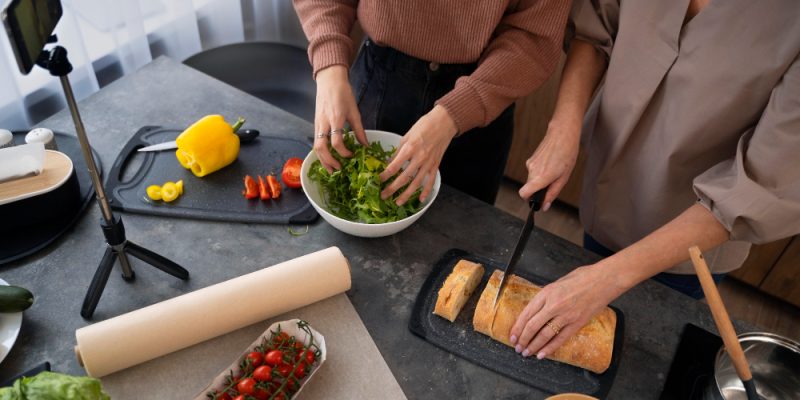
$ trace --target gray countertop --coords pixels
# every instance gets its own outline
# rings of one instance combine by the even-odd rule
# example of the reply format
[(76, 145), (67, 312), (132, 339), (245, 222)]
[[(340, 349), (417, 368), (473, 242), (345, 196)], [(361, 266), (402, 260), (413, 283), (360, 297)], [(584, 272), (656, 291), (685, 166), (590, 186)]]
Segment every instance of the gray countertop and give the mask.
[[(135, 260), (136, 282), (124, 283), (116, 266), (93, 317), (96, 322), (244, 274), (336, 244), (351, 261), (353, 287), (347, 294), (408, 398), (507, 398), (544, 398), (544, 394), (442, 351), (413, 335), (407, 328), (413, 301), (433, 265), (450, 247), (501, 260), (507, 259), (523, 223), (514, 217), (444, 186), (434, 204), (418, 222), (399, 234), (382, 239), (363, 239), (342, 234), (320, 219), (305, 236), (291, 237), (284, 226), (224, 223), (123, 214), (128, 239), (176, 261), (190, 271), (191, 280), (181, 281)], [(80, 110), (91, 142), (107, 172), (119, 151), (141, 126), (184, 127), (206, 114), (247, 115), (248, 125), (274, 135), (300, 138), (313, 135), (311, 124), (172, 60), (161, 57), (140, 70), (113, 83), (80, 103)], [(47, 360), (57, 372), (84, 374), (74, 357), (75, 330), (90, 323), (78, 315), (83, 299), (104, 250), (99, 208), (93, 204), (73, 229), (39, 253), (0, 268), (0, 278), (28, 288), (36, 295), (36, 304), (24, 314), (21, 333), (9, 356), (0, 365), (0, 381)], [(716, 333), (713, 321), (705, 305), (648, 280), (612, 303), (625, 313), (625, 342), (617, 377), (609, 398), (624, 399), (658, 399), (684, 325), (691, 322)], [(598, 260), (595, 255), (544, 231), (534, 230), (520, 268), (534, 268), (537, 274), (549, 279), (559, 278), (575, 267)], [(62, 111), (39, 125), (74, 135), (75, 129), (67, 111)]]

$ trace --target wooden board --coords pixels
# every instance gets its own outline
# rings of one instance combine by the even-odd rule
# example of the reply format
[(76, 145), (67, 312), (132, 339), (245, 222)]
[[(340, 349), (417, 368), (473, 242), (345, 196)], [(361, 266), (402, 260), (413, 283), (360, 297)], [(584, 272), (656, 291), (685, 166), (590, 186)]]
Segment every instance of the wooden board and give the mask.
[(0, 183), (0, 205), (14, 199), (21, 199), (33, 193), (40, 194), (54, 189), (65, 182), (72, 172), (73, 165), (69, 157), (62, 153), (46, 149), (44, 158), (42, 171), (39, 175), (31, 176)]
[(405, 396), (345, 293), (335, 296), (285, 314), (116, 373), (101, 379), (104, 389), (114, 399), (173, 399), (193, 397), (234, 360), (260, 335), (274, 322), (297, 318), (306, 320), (325, 337), (328, 354), (328, 358), (297, 398), (304, 400), (343, 399), (357, 399), (405, 400)]

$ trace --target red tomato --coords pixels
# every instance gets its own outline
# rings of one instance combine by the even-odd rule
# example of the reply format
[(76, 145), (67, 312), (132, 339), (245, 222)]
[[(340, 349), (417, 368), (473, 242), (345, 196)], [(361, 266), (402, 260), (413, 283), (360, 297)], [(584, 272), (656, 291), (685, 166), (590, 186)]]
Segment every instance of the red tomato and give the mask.
[(215, 399), (218, 400), (231, 400), (231, 396), (226, 392), (222, 392), (224, 393), (216, 394)]
[(266, 355), (264, 360), (266, 364), (274, 367), (282, 363), (283, 354), (281, 351), (277, 350), (270, 350)]
[(281, 176), (284, 184), (290, 188), (301, 188), (301, 178), (300, 178), (302, 163), (304, 162), (299, 158), (294, 157), (288, 159), (284, 165)]
[(285, 400), (285, 395), (282, 393), (278, 393), (280, 394), (275, 395), (273, 399), (276, 400)]
[(285, 389), (291, 392), (293, 392), (298, 389), (297, 380), (295, 379), (289, 379), (286, 384)]
[(306, 375), (306, 370), (307, 372), (306, 366), (304, 362), (300, 362), (295, 369), (294, 374), (294, 376), (298, 379), (303, 379)]
[(298, 352), (302, 353), (303, 348), (304, 346), (302, 342), (297, 341), (294, 343), (294, 347)]
[(267, 389), (259, 387), (256, 387), (255, 391), (253, 395), (257, 400), (268, 400), (271, 395), (271, 394)]
[(269, 381), (271, 377), (272, 369), (269, 365), (263, 365), (255, 369), (252, 377), (258, 381)]
[(265, 177), (268, 186), (270, 190), (271, 197), (274, 199), (278, 199), (281, 194), (281, 188), (280, 184), (277, 179), (274, 175), (269, 175)]
[(284, 363), (279, 364), (276, 369), (280, 375), (284, 377), (288, 377), (292, 372), (293, 368), (292, 365)]
[(232, 400), (246, 400), (244, 395), (240, 395), (242, 394), (239, 395)]
[(273, 337), (273, 343), (276, 344), (287, 343), (290, 337), (287, 333), (283, 332), (280, 332)]
[(237, 389), (240, 394), (245, 395), (249, 395), (253, 394), (255, 390), (256, 380), (252, 378), (243, 378), (237, 385)]
[(310, 350), (306, 350), (305, 355), (305, 360), (309, 365), (313, 365), (315, 361), (315, 354), (314, 352)]
[(247, 359), (249, 359), (253, 367), (259, 367), (263, 362), (263, 354), (259, 352), (255, 351), (248, 354)]

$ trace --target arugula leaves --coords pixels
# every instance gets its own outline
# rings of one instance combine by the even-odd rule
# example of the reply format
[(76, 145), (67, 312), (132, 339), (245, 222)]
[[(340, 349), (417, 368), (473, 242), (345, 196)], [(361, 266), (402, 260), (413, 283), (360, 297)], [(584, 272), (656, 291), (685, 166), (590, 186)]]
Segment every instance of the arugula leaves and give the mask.
[(329, 211), (338, 217), (351, 221), (372, 224), (391, 222), (403, 219), (419, 211), (422, 207), (419, 197), (421, 190), (417, 190), (402, 207), (395, 204), (396, 199), (405, 190), (405, 186), (387, 199), (382, 201), (380, 192), (394, 180), (396, 176), (382, 183), (379, 175), (387, 166), (388, 160), (396, 149), (384, 150), (379, 142), (373, 142), (368, 146), (362, 146), (356, 143), (355, 136), (350, 132), (343, 136), (345, 146), (355, 154), (352, 158), (341, 157), (336, 151), (329, 147), (332, 154), (342, 166), (340, 170), (329, 173), (317, 159), (311, 166), (307, 176), (313, 181), (318, 182)]

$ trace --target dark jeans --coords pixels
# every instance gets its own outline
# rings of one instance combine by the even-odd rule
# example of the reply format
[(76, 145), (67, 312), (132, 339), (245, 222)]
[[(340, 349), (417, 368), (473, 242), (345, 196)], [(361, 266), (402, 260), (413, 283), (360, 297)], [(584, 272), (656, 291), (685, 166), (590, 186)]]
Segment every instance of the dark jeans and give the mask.
[[(665, 273), (660, 273), (650, 279), (674, 289), (698, 300), (704, 298), (704, 294), (699, 281), (696, 275), (689, 275)], [(604, 257), (608, 257), (614, 254), (615, 252), (607, 248), (598, 242), (588, 234), (584, 232), (584, 248)], [(719, 284), (725, 276), (725, 274), (711, 274), (715, 283)]]
[[(453, 89), (456, 81), (459, 77), (470, 74), (475, 70), (477, 64), (435, 64), (409, 56), (391, 48), (379, 46), (367, 39), (350, 71), (350, 80), (360, 111), (364, 128), (382, 130), (404, 135), (418, 119), (430, 111), (437, 100)], [(444, 155), (440, 167), (443, 182), (485, 202), (493, 204), (500, 184), (511, 144), (513, 129), (513, 104), (488, 126), (467, 131), (453, 140)]]

